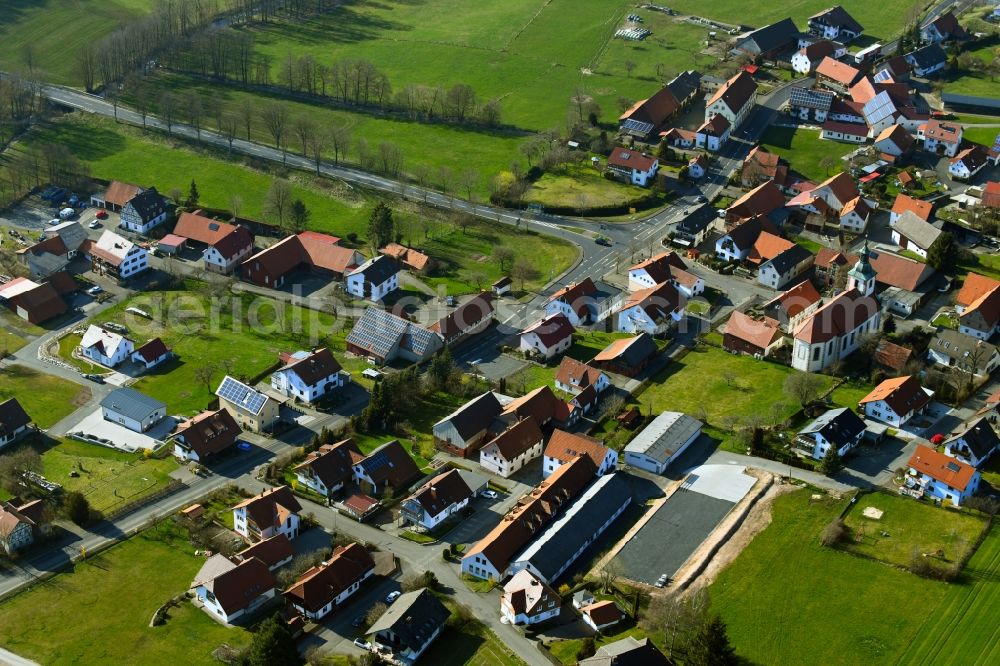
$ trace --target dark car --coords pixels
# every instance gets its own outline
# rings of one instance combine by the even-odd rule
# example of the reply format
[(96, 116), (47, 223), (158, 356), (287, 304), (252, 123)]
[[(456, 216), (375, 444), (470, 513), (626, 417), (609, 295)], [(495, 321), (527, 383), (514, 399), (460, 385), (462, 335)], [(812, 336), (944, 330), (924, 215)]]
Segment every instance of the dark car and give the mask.
[(366, 614), (359, 615), (352, 621), (351, 626), (355, 628), (359, 628), (363, 626), (366, 618)]
[(82, 374), (84, 378), (99, 384), (105, 384), (104, 379), (101, 375), (93, 374)]
[(595, 239), (595, 243), (601, 245), (611, 247), (613, 243), (610, 238), (604, 236), (600, 236)]

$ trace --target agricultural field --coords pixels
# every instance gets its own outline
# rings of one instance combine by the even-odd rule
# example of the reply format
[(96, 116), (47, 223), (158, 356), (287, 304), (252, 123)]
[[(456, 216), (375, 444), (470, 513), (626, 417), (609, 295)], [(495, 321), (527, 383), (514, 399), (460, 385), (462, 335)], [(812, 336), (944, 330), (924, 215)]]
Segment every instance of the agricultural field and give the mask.
[[(761, 27), (790, 16), (801, 29), (805, 30), (808, 18), (832, 5), (826, 0), (791, 0), (787, 2), (754, 6), (752, 12), (748, 12), (748, 6), (738, 0), (714, 0), (710, 3), (694, 0), (676, 0), (668, 5), (681, 13), (703, 16), (717, 20)], [(908, 12), (917, 5), (925, 7), (931, 4), (926, 0), (888, 0), (879, 3), (865, 2), (858, 0), (847, 0), (840, 3), (865, 29), (865, 34), (870, 34), (884, 41), (894, 36), (905, 26)]]
[(1000, 658), (1000, 629), (992, 610), (1000, 606), (1000, 529), (994, 526), (966, 567), (960, 584), (953, 584), (936, 607), (924, 605), (926, 619), (914, 638), (902, 653), (898, 663), (919, 665), (970, 664), (983, 665), (997, 662)]
[(820, 139), (818, 131), (804, 128), (769, 127), (762, 136), (760, 143), (769, 151), (779, 155), (788, 162), (792, 170), (817, 183), (843, 170), (845, 165), (841, 157), (855, 150), (857, 146), (850, 144)]
[[(145, 458), (140, 454), (131, 454), (91, 444), (70, 440), (65, 440), (42, 451), (42, 474), (49, 480), (61, 484), (65, 491), (79, 491), (86, 496), (92, 508), (101, 512), (107, 512), (123, 504), (158, 491), (170, 482), (169, 474), (178, 467), (173, 458), (161, 459)], [(77, 473), (75, 477), (70, 476), (70, 472)]]
[(33, 338), (43, 334), (46, 330), (22, 319), (8, 309), (4, 308), (0, 310), (0, 353), (5, 351), (12, 354), (23, 347)]
[[(819, 538), (825, 527), (842, 512), (847, 500), (811, 499), (812, 490), (806, 489), (781, 496), (773, 503), (772, 521), (719, 576), (709, 590), (713, 606), (727, 623), (729, 636), (739, 655), (751, 662), (778, 666), (807, 663), (838, 664), (880, 664), (913, 663), (913, 660), (896, 661), (916, 641), (926, 638), (928, 630), (946, 617), (934, 610), (959, 587), (929, 580), (887, 565), (821, 546)], [(964, 616), (971, 625), (995, 628), (997, 624), (981, 613)], [(985, 635), (974, 637), (963, 631), (956, 639), (987, 640)], [(989, 585), (1000, 589), (993, 576)]]
[[(907, 497), (885, 493), (863, 494), (845, 517), (845, 524), (852, 532), (852, 540), (838, 547), (847, 551), (863, 555), (902, 567), (910, 566), (915, 554), (942, 553), (939, 557), (946, 562), (960, 561), (975, 543), (985, 527), (985, 522), (982, 517), (952, 509), (941, 508)], [(867, 518), (863, 513), (868, 507), (884, 512), (880, 519)]]
[(47, 429), (71, 413), (78, 407), (86, 403), (91, 397), (90, 389), (56, 376), (41, 373), (33, 369), (18, 365), (10, 365), (0, 369), (0, 402), (15, 396), (24, 409), (39, 428)]
[[(259, 297), (222, 296), (219, 301), (210, 301), (208, 294), (192, 291), (171, 291), (140, 294), (102, 313), (97, 322), (116, 321), (128, 327), (133, 337), (140, 342), (159, 336), (174, 351), (176, 358), (162, 364), (140, 378), (134, 388), (166, 403), (170, 414), (191, 415), (206, 407), (224, 374), (252, 377), (276, 363), (278, 352), (330, 345), (337, 322), (333, 316)], [(124, 310), (127, 306), (140, 308), (152, 316), (150, 321)], [(211, 377), (205, 378), (199, 372), (199, 368), (211, 368)]]
[(649, 189), (624, 183), (606, 178), (598, 172), (587, 162), (567, 167), (563, 173), (546, 173), (534, 183), (524, 198), (525, 203), (567, 209), (575, 209), (580, 214), (586, 214), (588, 209), (606, 207), (625, 207), (647, 198), (650, 194)]
[(218, 664), (211, 652), (224, 643), (237, 648), (250, 642), (250, 634), (244, 629), (223, 627), (187, 601), (170, 610), (165, 624), (155, 627), (148, 626), (153, 615), (161, 604), (186, 590), (205, 559), (194, 555), (194, 548), (173, 521), (169, 519), (77, 565), (70, 571), (33, 586), (0, 604), (0, 644), (18, 654), (41, 663), (54, 665), (88, 663), (139, 663), (152, 665), (197, 664)]
[(124, 22), (144, 15), (156, 4), (155, 0), (47, 0), (43, 2), (31, 2), (27, 0), (11, 0), (0, 4), (0, 69), (9, 71), (31, 69), (41, 77), (51, 82), (79, 85), (78, 62), (77, 55), (86, 43), (97, 41)]

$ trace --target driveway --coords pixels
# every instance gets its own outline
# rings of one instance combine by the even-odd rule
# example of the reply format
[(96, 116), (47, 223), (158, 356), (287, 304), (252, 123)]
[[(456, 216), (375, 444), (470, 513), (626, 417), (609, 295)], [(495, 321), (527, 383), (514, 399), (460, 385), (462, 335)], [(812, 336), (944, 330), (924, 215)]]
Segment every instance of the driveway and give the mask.
[(176, 426), (176, 419), (171, 416), (167, 417), (148, 432), (142, 433), (136, 432), (116, 423), (105, 420), (101, 409), (99, 408), (86, 416), (74, 426), (70, 427), (68, 431), (72, 433), (80, 433), (99, 440), (107, 440), (111, 446), (128, 452), (132, 452), (142, 449), (150, 450), (166, 439)]

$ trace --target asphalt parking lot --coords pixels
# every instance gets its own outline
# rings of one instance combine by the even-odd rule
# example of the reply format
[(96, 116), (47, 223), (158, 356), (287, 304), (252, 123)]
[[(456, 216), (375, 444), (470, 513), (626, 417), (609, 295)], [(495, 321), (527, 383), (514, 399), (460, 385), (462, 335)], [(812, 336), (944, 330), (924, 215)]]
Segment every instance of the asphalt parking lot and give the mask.
[(619, 552), (615, 559), (620, 563), (624, 577), (635, 581), (653, 585), (662, 573), (672, 577), (732, 508), (736, 503), (682, 488), (673, 494)]

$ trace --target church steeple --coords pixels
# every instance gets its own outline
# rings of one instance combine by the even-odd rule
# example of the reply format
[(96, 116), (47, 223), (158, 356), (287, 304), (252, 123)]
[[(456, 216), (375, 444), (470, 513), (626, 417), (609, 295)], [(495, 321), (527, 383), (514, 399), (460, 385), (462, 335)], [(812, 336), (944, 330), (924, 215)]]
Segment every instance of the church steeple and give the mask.
[(870, 252), (868, 246), (867, 235), (864, 244), (859, 256), (858, 262), (855, 265), (848, 273), (848, 289), (855, 289), (862, 294), (866, 296), (870, 296), (874, 293), (876, 273), (870, 263)]

